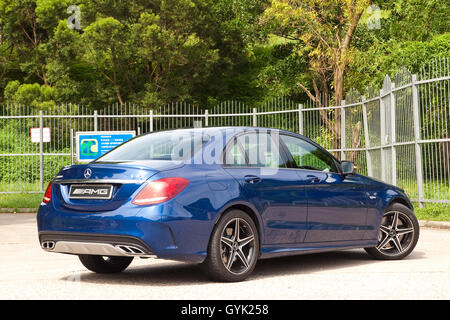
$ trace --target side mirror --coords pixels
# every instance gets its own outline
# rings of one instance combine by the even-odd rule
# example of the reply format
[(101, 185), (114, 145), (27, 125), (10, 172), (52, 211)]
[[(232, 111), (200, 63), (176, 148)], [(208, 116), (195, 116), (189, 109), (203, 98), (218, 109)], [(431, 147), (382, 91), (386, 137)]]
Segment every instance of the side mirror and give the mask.
[(341, 161), (342, 173), (346, 175), (356, 173), (356, 168), (353, 162), (344, 160), (345, 161)]

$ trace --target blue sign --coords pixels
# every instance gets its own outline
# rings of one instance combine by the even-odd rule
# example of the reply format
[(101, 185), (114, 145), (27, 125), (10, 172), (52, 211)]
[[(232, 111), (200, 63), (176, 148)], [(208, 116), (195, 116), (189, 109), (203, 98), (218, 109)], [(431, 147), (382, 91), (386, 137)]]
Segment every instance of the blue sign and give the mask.
[(89, 162), (94, 160), (98, 158), (112, 149), (135, 136), (135, 131), (112, 131), (98, 132), (93, 131), (89, 132), (76, 132), (77, 158), (78, 162)]

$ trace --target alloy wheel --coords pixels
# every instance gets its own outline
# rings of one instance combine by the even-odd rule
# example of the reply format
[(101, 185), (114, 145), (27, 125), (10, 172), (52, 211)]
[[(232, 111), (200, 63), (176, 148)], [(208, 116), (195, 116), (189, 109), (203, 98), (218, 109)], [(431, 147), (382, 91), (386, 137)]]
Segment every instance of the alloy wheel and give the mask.
[(222, 262), (226, 269), (230, 272), (236, 275), (243, 274), (251, 267), (256, 256), (255, 249), (255, 236), (248, 222), (241, 218), (234, 218), (227, 223), (222, 232), (220, 242), (220, 250)]
[(398, 211), (389, 211), (383, 216), (379, 232), (378, 239), (377, 249), (384, 254), (392, 256), (400, 255), (407, 251), (413, 242), (414, 236), (414, 226), (412, 221), (405, 213)]

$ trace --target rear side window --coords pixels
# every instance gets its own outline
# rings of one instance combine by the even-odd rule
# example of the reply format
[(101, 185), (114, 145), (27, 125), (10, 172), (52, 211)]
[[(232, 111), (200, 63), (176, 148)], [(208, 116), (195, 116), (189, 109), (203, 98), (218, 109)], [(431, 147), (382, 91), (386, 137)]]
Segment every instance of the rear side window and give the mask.
[(245, 152), (248, 163), (247, 165), (251, 167), (261, 167), (282, 168), (286, 167), (282, 157), (279, 151), (279, 147), (278, 146), (268, 133), (262, 132), (253, 132), (238, 136), (236, 139), (237, 144), (240, 145)]
[(332, 157), (321, 149), (306, 141), (302, 139), (286, 135), (280, 135), (281, 139), (286, 146), (291, 155), (295, 162), (297, 168), (301, 169), (322, 171), (327, 172), (338, 172), (336, 165)]
[(226, 151), (225, 161), (225, 165), (228, 166), (238, 166), (236, 167), (243, 166), (247, 166), (247, 164), (244, 153), (241, 146), (238, 143), (236, 138), (234, 138), (233, 141)]

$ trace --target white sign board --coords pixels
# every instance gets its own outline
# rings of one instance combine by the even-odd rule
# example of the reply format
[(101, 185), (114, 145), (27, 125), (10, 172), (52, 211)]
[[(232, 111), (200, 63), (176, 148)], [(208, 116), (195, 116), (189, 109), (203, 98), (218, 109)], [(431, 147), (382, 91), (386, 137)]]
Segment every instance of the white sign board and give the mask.
[[(34, 143), (40, 143), (40, 128), (31, 128), (30, 130), (31, 142)], [(43, 130), (43, 142), (50, 142), (51, 138), (50, 132), (50, 128), (48, 127), (44, 127)]]

